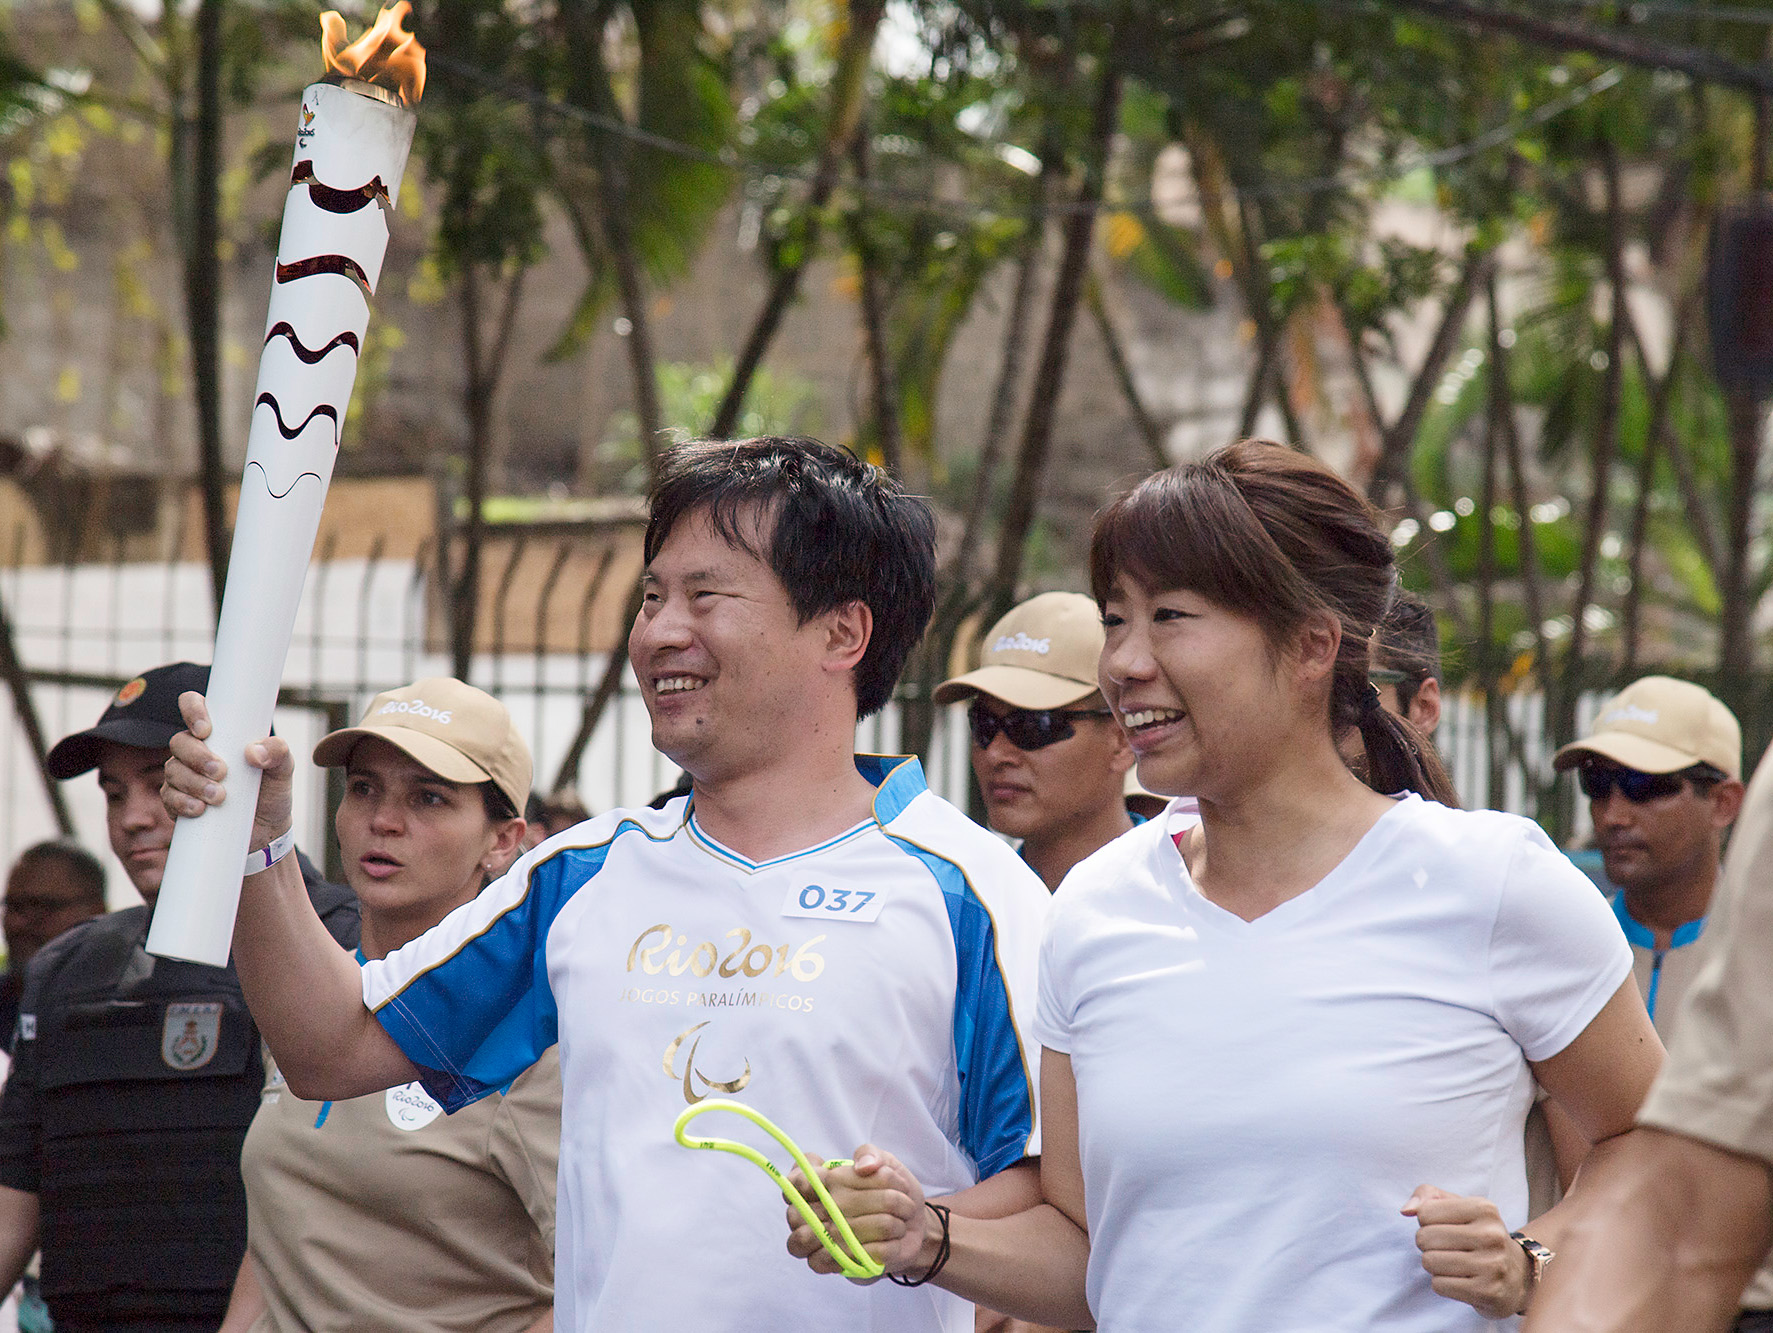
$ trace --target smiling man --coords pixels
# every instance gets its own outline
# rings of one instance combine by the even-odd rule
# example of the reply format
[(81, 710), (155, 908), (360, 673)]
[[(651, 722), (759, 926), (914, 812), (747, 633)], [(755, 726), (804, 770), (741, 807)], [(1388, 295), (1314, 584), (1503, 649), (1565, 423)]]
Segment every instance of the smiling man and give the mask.
[[(108, 1329), (147, 1333), (212, 1330), (220, 1325), (245, 1244), (246, 1218), (238, 1155), (265, 1081), (259, 1041), (232, 970), (154, 958), (143, 948), (174, 825), (159, 797), (170, 740), (182, 725), (176, 702), (181, 691), (203, 689), (209, 669), (182, 662), (153, 669), (125, 684), (95, 726), (62, 740), (47, 756), (50, 773), (63, 781), (96, 769), (105, 798), (109, 843), (145, 904), (77, 925), (43, 947), (26, 970), (16, 1032), (15, 1062), (0, 1100), (0, 1289), (9, 1289), (41, 1243), (41, 1290), (58, 1330)], [(357, 913), (348, 889), (325, 883), (306, 866), (297, 878), (340, 941), (355, 944)]]
[[(662, 456), (645, 542), (644, 598), (628, 647), (659, 750), (691, 775), (693, 791), (656, 809), (615, 810), (552, 837), (431, 931), (361, 970), (319, 932), (284, 861), (247, 880), (234, 942), (248, 996), (291, 1087), (307, 1098), (344, 1098), (418, 1078), (450, 1110), (497, 1088), (558, 1040), (564, 1085), (556, 1275), (557, 1326), (573, 1331), (694, 1327), (705, 1330), (859, 1329), (955, 1333), (971, 1327), (970, 1307), (939, 1289), (822, 1282), (782, 1251), (780, 1198), (758, 1172), (728, 1156), (685, 1151), (671, 1137), (675, 1118), (711, 1096), (739, 1097), (819, 1155), (839, 1155), (880, 1136), (908, 1143), (955, 1210), (1014, 1211), (1034, 1203), (1036, 1045), (1018, 1025), (1031, 1015), (1036, 952), (1048, 895), (1010, 850), (927, 790), (916, 760), (857, 757), (856, 720), (882, 708), (934, 605), (934, 523), (928, 508), (850, 455), (811, 440), (774, 438), (680, 445)], [(183, 816), (224, 798), (200, 701), (188, 700), (193, 733), (175, 738), (167, 803)], [(247, 752), (265, 770), (252, 845), (269, 846), (288, 829), (288, 747), (267, 740)], [(706, 1131), (774, 1146), (737, 1118)]]

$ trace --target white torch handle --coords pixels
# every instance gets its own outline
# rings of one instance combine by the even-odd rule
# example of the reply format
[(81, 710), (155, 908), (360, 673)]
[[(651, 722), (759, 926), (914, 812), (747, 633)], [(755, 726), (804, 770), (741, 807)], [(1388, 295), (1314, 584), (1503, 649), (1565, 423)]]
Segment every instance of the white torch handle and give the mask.
[(369, 317), (368, 298), (375, 288), (388, 239), (387, 216), (395, 202), (417, 119), (412, 112), (331, 84), (315, 84), (304, 92), (231, 552), (207, 697), (214, 730), (209, 743), (227, 766), (224, 804), (176, 823), (146, 948), (156, 955), (221, 966), (228, 958), (261, 775), (245, 763), (244, 746), (267, 735)]

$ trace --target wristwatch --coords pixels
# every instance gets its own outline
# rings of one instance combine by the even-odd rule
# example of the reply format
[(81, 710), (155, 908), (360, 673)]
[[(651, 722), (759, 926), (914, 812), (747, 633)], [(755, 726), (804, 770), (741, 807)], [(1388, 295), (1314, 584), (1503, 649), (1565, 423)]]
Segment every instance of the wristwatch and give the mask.
[(1519, 1244), (1528, 1257), (1530, 1268), (1526, 1297), (1530, 1299), (1555, 1256), (1555, 1252), (1521, 1231), (1510, 1232), (1510, 1238)]

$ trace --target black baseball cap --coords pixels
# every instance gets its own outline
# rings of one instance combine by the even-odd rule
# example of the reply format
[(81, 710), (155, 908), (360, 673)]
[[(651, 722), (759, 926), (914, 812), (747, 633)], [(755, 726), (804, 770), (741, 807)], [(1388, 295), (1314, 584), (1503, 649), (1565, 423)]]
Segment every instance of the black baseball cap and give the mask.
[(106, 741), (147, 750), (168, 747), (173, 736), (186, 729), (178, 707), (179, 696), (186, 691), (207, 692), (210, 667), (183, 662), (153, 668), (123, 685), (94, 727), (66, 737), (50, 750), (46, 765), (53, 778), (67, 780), (97, 767)]

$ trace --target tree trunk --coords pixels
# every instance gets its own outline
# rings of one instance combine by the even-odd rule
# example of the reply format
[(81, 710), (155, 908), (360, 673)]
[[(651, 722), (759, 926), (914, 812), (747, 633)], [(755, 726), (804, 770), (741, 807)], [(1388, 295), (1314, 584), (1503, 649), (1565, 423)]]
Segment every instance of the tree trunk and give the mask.
[(1753, 666), (1752, 605), (1750, 565), (1754, 490), (1759, 471), (1765, 416), (1763, 408), (1749, 393), (1733, 392), (1728, 396), (1732, 473), (1721, 596), (1719, 671), (1725, 682), (1745, 680)]
[[(1660, 419), (1661, 439), (1658, 450), (1670, 463), (1682, 500), (1689, 531), (1715, 583), (1721, 583), (1723, 562), (1720, 552), (1719, 520), (1696, 474), (1689, 450), (1684, 440), (1675, 435), (1669, 423), (1669, 414), (1665, 411)], [(1647, 366), (1647, 357), (1634, 320), (1626, 326), (1640, 364)], [(1691, 319), (1691, 313), (1684, 309), (1677, 312), (1677, 327), (1684, 327)], [(1678, 363), (1678, 359), (1671, 356), (1670, 369)]]
[(1494, 616), (1497, 570), (1494, 517), (1497, 505), (1497, 456), (1504, 429), (1502, 418), (1513, 410), (1502, 349), (1499, 303), (1493, 279), (1485, 284), (1488, 319), (1489, 361), (1488, 420), (1484, 438), (1479, 507), (1478, 606), (1475, 668), (1485, 704), (1486, 736), (1486, 807), (1497, 810), (1503, 805), (1505, 768), (1498, 761), (1501, 741), (1508, 724), (1500, 687), (1500, 671)]
[(711, 438), (729, 438), (737, 425), (751, 381), (797, 292), (806, 267), (812, 261), (821, 229), (820, 216), (838, 182), (842, 161), (854, 139), (863, 107), (866, 75), (876, 30), (885, 8), (885, 0), (851, 0), (832, 84), (832, 104), (804, 214), (804, 234), (799, 258), (776, 274), (764, 304), (735, 362), (732, 380), (709, 429)]
[(1087, 285), (1087, 301), (1105, 348), (1112, 372), (1154, 469), (1160, 470), (1169, 466), (1163, 433), (1144, 403), (1134, 379), (1124, 346), (1106, 304), (1103, 279), (1099, 275), (1091, 275)]
[[(649, 479), (655, 477), (660, 433), (664, 425), (657, 380), (655, 354), (644, 280), (636, 248), (628, 201), (629, 151), (626, 139), (588, 124), (584, 133), (595, 169), (598, 212), (595, 220), (616, 275), (619, 300), (628, 328), (624, 341), (631, 372), (636, 416)], [(565, 87), (567, 102), (597, 116), (620, 120), (623, 114), (601, 60), (589, 57), (572, 62)], [(575, 0), (560, 7), (568, 42), (589, 53), (602, 49), (602, 10), (587, 0)]]
[(1639, 345), (1639, 360), (1644, 378), (1651, 386), (1648, 420), (1637, 475), (1628, 559), (1629, 582), (1621, 614), (1622, 676), (1631, 677), (1637, 673), (1640, 642), (1644, 559), (1648, 542), (1649, 518), (1657, 461), (1667, 434), (1667, 419), (1682, 356), (1686, 334), (1685, 305), (1676, 309), (1676, 324), (1668, 365), (1660, 378), (1654, 378)]
[(498, 391), (507, 361), (526, 270), (517, 266), (506, 280), (490, 346), (483, 325), (483, 269), (471, 263), (463, 268), (460, 295), (466, 375), (462, 401), (469, 429), (465, 481), (467, 511), (461, 573), (452, 591), (452, 671), (456, 678), (468, 683), (477, 629), (480, 576), (485, 534), (484, 510), (492, 450), (496, 436), (495, 413)]
[(1111, 44), (1104, 53), (1082, 178), (1074, 210), (1065, 218), (1063, 246), (1042, 353), (1026, 418), (1014, 481), (1000, 532), (998, 551), (985, 614), (987, 623), (1002, 615), (1014, 603), (1041, 489), (1067, 363), (1070, 337), (1087, 274), (1096, 213), (1102, 197), (1113, 134), (1117, 124), (1124, 77)]
[(911, 688), (900, 695), (900, 751), (927, 756), (934, 727), (933, 690), (947, 669), (956, 632), (975, 605), (973, 564), (983, 541), (990, 501), (1016, 406), (1025, 363), (1036, 282), (1044, 251), (1046, 207), (1057, 179), (1061, 150), (1050, 127), (1042, 150), (1040, 174), (1032, 184), (1026, 230), (1021, 242), (1014, 291), (1006, 324), (997, 380), (957, 551), (946, 571), (936, 610), (907, 672)]
[(1376, 462), (1367, 492), (1375, 504), (1383, 504), (1388, 486), (1403, 479), (1420, 425), (1447, 363), (1458, 344), (1471, 303), (1496, 270), (1496, 252), (1473, 250), (1469, 251), (1459, 277), (1448, 297), (1434, 338), (1412, 382), (1406, 401), (1397, 418), (1382, 432), (1380, 457)]
[[(1618, 425), (1622, 390), (1624, 329), (1629, 318), (1624, 263), (1624, 227), (1618, 154), (1612, 140), (1603, 137), (1598, 144), (1606, 193), (1606, 269), (1612, 291), (1606, 353), (1608, 358), (1594, 425), (1591, 450), (1591, 491), (1587, 505), (1569, 639), (1560, 676), (1548, 699), (1553, 746), (1558, 747), (1574, 739), (1577, 703), (1584, 685), (1588, 639), (1587, 613), (1594, 601), (1600, 548), (1605, 532), (1612, 471), (1618, 448)], [(1573, 812), (1568, 785), (1559, 783), (1551, 786), (1550, 821), (1555, 837), (1568, 833)]]
[[(867, 230), (867, 220), (861, 205), (849, 215), (848, 226), (860, 269), (861, 307), (870, 373), (870, 392), (875, 438), (886, 468), (897, 479), (904, 480), (904, 462), (897, 387), (886, 329), (886, 298), (879, 269), (879, 258)], [(871, 154), (866, 123), (859, 125), (853, 140), (852, 156), (858, 181), (865, 181), (871, 176)]]
[(186, 302), (206, 544), (211, 573), (215, 613), (219, 616), (227, 570), (229, 539), (224, 500), (225, 488), (221, 415), (219, 205), (223, 119), (221, 88), (223, 0), (200, 0), (196, 18), (196, 113), (191, 135), (188, 227), (185, 237)]
[(0, 603), (0, 677), (4, 678), (12, 697), (14, 713), (24, 731), (42, 785), (60, 834), (64, 837), (73, 837), (77, 832), (61, 785), (49, 772), (47, 766), (48, 746), (25, 669), (17, 654), (16, 640), (10, 616)]

